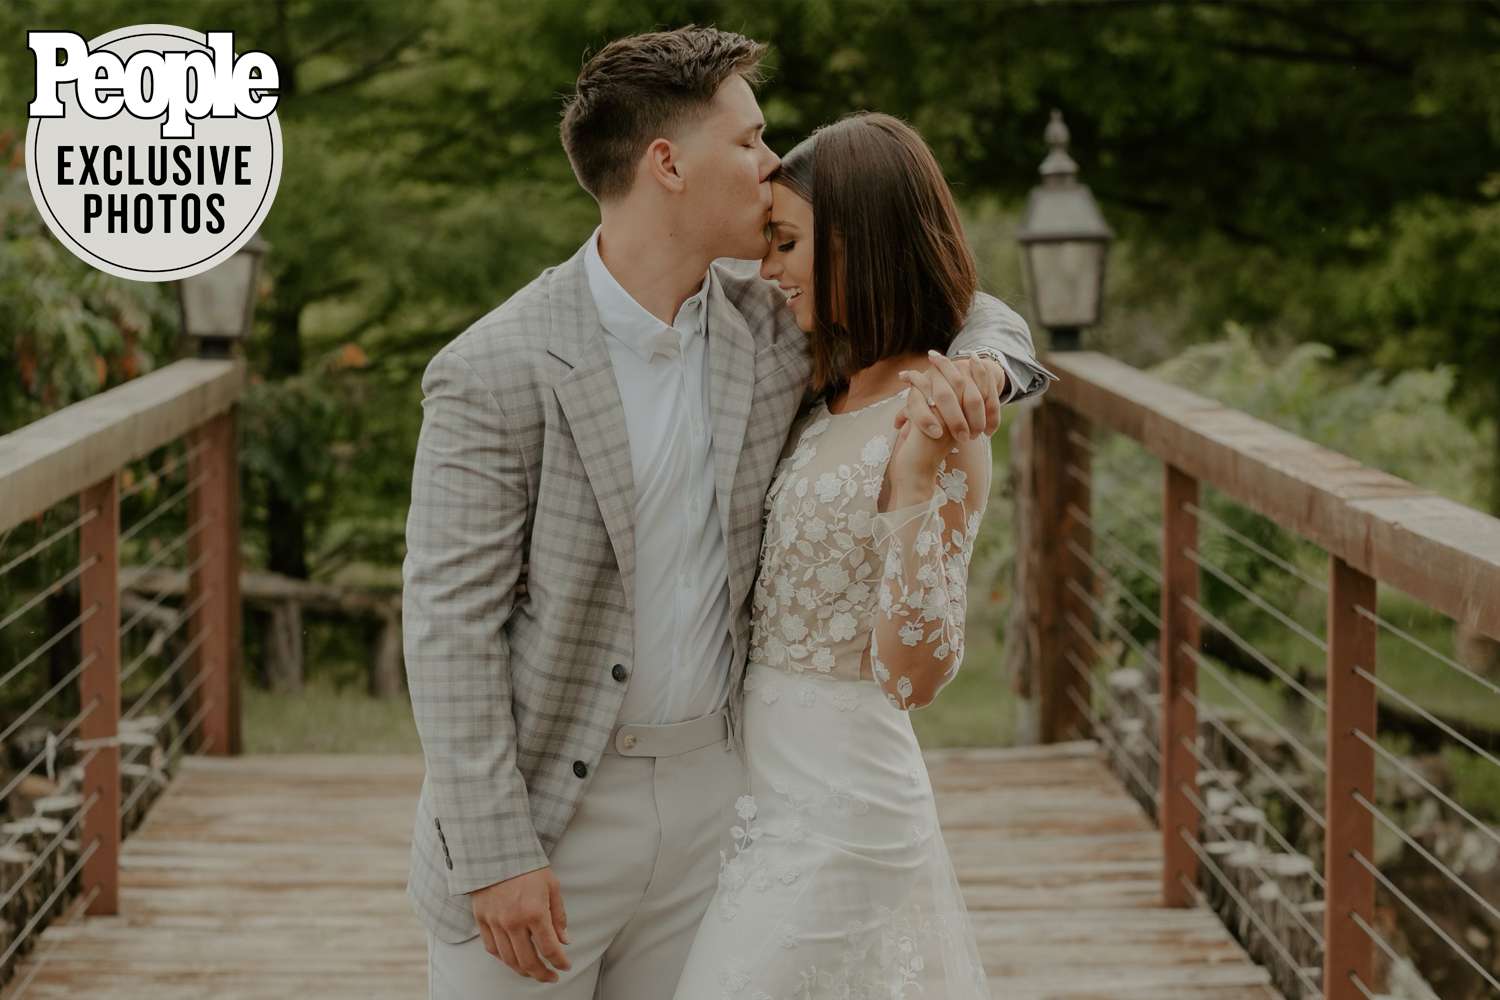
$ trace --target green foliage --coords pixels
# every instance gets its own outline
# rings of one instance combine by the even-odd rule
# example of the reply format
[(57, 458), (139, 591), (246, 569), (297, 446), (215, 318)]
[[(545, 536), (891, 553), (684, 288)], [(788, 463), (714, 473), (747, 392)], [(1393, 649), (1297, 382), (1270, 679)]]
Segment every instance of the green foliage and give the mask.
[[(1126, 360), (1151, 363), (1229, 329), (1228, 340), (1183, 354), (1163, 374), (1334, 448), (1468, 502), (1500, 505), (1493, 413), (1500, 411), (1498, 151), (1500, 20), (1492, 3), (1318, 5), (1274, 0), (1241, 3), (823, 0), (436, 0), (428, 4), (334, 0), (161, 0), (150, 20), (236, 30), (238, 47), (271, 51), (284, 73), (280, 117), (288, 155), (276, 206), (266, 223), (268, 280), (247, 354), (256, 376), (244, 409), (245, 539), (252, 562), (263, 561), (273, 530), (301, 532), (312, 576), (391, 573), (399, 566), (424, 364), (445, 341), (582, 242), (598, 215), (575, 183), (556, 136), (558, 111), (584, 55), (617, 35), (693, 22), (743, 31), (769, 43), (770, 80), (761, 92), (771, 146), (784, 151), (818, 125), (862, 107), (900, 114), (924, 131), (966, 207), (989, 288), (1026, 310), (1012, 238), (1015, 207), (1035, 180), (1048, 110), (1066, 111), (1075, 155), (1120, 239), (1113, 253), (1107, 323), (1089, 336)], [(173, 357), (177, 349), (172, 290), (109, 280), (63, 252), (34, 216), (18, 152), (34, 67), (19, 43), (0, 55), (0, 254), (0, 429), (9, 429)], [(89, 36), (143, 19), (128, 0), (18, 0), (0, 11), (0, 29), (19, 40), (27, 28), (64, 27)], [(1312, 624), (1319, 602), (1240, 546), (1206, 535), (1205, 554)], [(1207, 495), (1209, 512), (1283, 557), (1313, 569), (1318, 559), (1251, 514)], [(1160, 473), (1107, 447), (1100, 481), (1153, 510)], [(1153, 540), (1121, 510), (1096, 512), (1140, 556), (1154, 558)], [(1137, 565), (1121, 560), (1128, 591), (1150, 609), (1155, 587)], [(273, 494), (305, 516), (295, 527), (271, 523)], [(1135, 636), (1145, 619), (1119, 600)]]
[(1374, 467), (1411, 480), (1465, 503), (1473, 503), (1484, 444), (1482, 437), (1444, 407), (1455, 384), (1457, 369), (1449, 364), (1430, 369), (1412, 368), (1392, 377), (1376, 371), (1359, 371), (1335, 364), (1335, 353), (1325, 345), (1307, 341), (1275, 359), (1255, 345), (1246, 327), (1229, 322), (1222, 340), (1193, 346), (1151, 370), (1161, 378), (1203, 394)]
[[(1378, 341), (1376, 361), (1389, 369), (1399, 369), (1443, 359), (1456, 367), (1457, 400), (1471, 419), (1494, 422), (1500, 411), (1500, 366), (1495, 362), (1500, 343), (1500, 186), (1500, 173), (1491, 174), (1482, 185), (1484, 200), (1479, 204), (1430, 196), (1402, 206), (1392, 216), (1389, 237), (1375, 266), (1350, 285), (1348, 310), (1373, 329), (1392, 332)], [(1488, 496), (1483, 498), (1491, 510), (1500, 512), (1500, 436), (1488, 451)]]
[(174, 303), (156, 288), (118, 279), (90, 268), (58, 244), (36, 214), (14, 135), (0, 131), (0, 371), (8, 374), (0, 380), (0, 433), (20, 427), (50, 412), (153, 369), (163, 359), (171, 360), (175, 337)]
[(1481, 818), (1491, 822), (1500, 822), (1500, 770), (1484, 758), (1455, 746), (1443, 748), (1443, 760), (1451, 775), (1455, 797), (1461, 802), (1472, 803)]
[[(1451, 369), (1409, 370), (1389, 379), (1375, 372), (1355, 373), (1333, 362), (1331, 349), (1316, 343), (1302, 344), (1275, 361), (1255, 346), (1245, 328), (1230, 324), (1223, 340), (1195, 345), (1152, 369), (1152, 373), (1365, 463), (1447, 494), (1463, 503), (1473, 501), (1485, 453), (1480, 435), (1443, 406), (1455, 378)], [(1315, 634), (1322, 632), (1323, 594), (1301, 577), (1325, 578), (1325, 554), (1261, 516), (1209, 489), (1201, 499), (1209, 516), (1199, 528), (1202, 559)], [(1113, 437), (1096, 442), (1095, 495), (1109, 502), (1097, 515), (1102, 529), (1138, 558), (1119, 558), (1108, 540), (1095, 548), (1138, 602), (1154, 610), (1159, 602), (1155, 584), (1139, 565), (1158, 566), (1160, 463), (1128, 439)], [(1255, 638), (1286, 632), (1217, 573), (1204, 573), (1203, 598), (1236, 632)], [(1289, 654), (1282, 666), (1321, 670), (1317, 649), (1299, 638), (1283, 648)], [(1123, 597), (1119, 609), (1136, 637), (1144, 641), (1155, 635), (1154, 626)], [(1282, 569), (1215, 524), (1216, 520), (1292, 566), (1303, 575)]]

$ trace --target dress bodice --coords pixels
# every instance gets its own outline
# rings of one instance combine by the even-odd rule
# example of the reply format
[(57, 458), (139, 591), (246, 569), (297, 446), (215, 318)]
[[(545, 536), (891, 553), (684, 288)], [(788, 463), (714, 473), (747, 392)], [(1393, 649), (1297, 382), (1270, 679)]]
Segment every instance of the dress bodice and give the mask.
[[(928, 502), (882, 513), (878, 508), (887, 466), (899, 434), (892, 425), (909, 389), (855, 410), (832, 414), (824, 403), (816, 404), (795, 423), (767, 494), (760, 566), (753, 595), (750, 661), (790, 672), (820, 674), (833, 679), (885, 679), (878, 649), (871, 650), (877, 616), (904, 616), (900, 638), (908, 647), (923, 642), (956, 670), (960, 653), (968, 560), (985, 497), (969, 496), (966, 472), (940, 467), (937, 490)], [(899, 687), (890, 686), (896, 702), (904, 697)], [(961, 526), (959, 531), (945, 530), (945, 524)]]

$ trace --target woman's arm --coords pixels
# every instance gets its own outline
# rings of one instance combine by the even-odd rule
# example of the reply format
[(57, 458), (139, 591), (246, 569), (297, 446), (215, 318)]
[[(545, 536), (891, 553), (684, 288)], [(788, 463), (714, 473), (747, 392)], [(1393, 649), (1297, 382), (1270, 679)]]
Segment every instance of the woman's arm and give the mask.
[(968, 566), (991, 481), (990, 441), (986, 436), (958, 442), (948, 435), (936, 440), (913, 431), (909, 421), (902, 431), (887, 469), (883, 509), (876, 515), (875, 540), (884, 556), (878, 603), (870, 644), (871, 672), (893, 705), (905, 711), (929, 704), (956, 673), (962, 659)]

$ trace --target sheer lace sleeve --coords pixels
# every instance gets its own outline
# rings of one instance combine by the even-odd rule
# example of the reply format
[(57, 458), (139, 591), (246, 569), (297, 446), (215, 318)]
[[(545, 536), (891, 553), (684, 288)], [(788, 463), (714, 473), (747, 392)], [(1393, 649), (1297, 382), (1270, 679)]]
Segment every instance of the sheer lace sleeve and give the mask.
[(957, 672), (963, 653), (968, 568), (990, 484), (991, 462), (988, 439), (981, 439), (953, 451), (938, 469), (936, 487), (929, 500), (876, 514), (874, 538), (884, 561), (870, 646), (871, 672), (892, 704), (905, 711), (927, 705)]

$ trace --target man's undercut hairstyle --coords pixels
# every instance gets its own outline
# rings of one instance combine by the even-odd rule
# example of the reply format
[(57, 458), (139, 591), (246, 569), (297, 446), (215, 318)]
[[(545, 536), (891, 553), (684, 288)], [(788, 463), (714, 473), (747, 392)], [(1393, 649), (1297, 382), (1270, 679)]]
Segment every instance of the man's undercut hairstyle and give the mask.
[(639, 159), (654, 139), (675, 137), (680, 129), (705, 115), (720, 86), (733, 75), (743, 76), (752, 87), (761, 82), (760, 62), (767, 46), (736, 33), (706, 27), (688, 26), (674, 30), (633, 35), (613, 41), (586, 61), (577, 79), (574, 95), (566, 101), (561, 124), (561, 140), (580, 185), (600, 203), (623, 196), (631, 189)]

